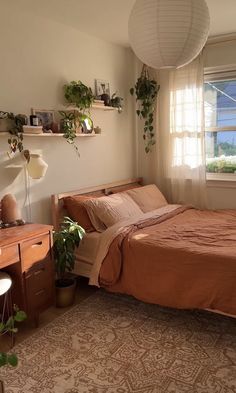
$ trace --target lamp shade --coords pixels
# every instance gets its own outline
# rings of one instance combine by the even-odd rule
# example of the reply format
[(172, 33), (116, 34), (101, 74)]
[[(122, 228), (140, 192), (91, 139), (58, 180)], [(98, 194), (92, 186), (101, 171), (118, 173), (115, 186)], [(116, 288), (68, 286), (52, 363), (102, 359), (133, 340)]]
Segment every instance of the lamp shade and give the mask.
[(141, 61), (149, 66), (157, 69), (168, 68), (178, 68), (191, 62), (201, 51), (206, 42), (209, 33), (210, 21), (209, 11), (205, 0), (136, 0), (129, 18), (129, 37), (131, 46), (137, 56)]
[(4, 272), (0, 272), (0, 296), (6, 293), (10, 288), (12, 284), (12, 282), (11, 278), (8, 274)]
[(30, 177), (34, 179), (39, 179), (45, 176), (48, 166), (49, 165), (45, 162), (40, 154), (30, 154), (30, 159), (28, 164), (27, 165), (27, 170)]

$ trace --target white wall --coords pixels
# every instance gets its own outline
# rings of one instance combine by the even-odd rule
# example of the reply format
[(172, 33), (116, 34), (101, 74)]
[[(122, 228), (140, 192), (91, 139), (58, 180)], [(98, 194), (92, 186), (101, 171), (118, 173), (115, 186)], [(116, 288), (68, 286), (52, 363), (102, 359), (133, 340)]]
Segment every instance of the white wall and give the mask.
[[(127, 178), (135, 175), (135, 135), (133, 129), (133, 103), (129, 95), (129, 89), (133, 84), (133, 55), (129, 49), (123, 48), (82, 33), (77, 30), (22, 10), (18, 1), (1, 1), (0, 46), (0, 110), (12, 111), (29, 115), (31, 108), (52, 109), (58, 110), (63, 104), (63, 95), (62, 88), (64, 83), (79, 79), (93, 88), (95, 78), (105, 79), (110, 82), (111, 92), (118, 91), (119, 95), (125, 98), (125, 111), (120, 116), (116, 111), (106, 112), (92, 109), (91, 114), (95, 125), (101, 126), (103, 135), (92, 138), (77, 138), (81, 157), (78, 159), (72, 147), (62, 138), (25, 137), (24, 147), (32, 151), (41, 150), (44, 158), (49, 166), (45, 179), (39, 180), (32, 180), (30, 186), (30, 192), (32, 211), (32, 221), (45, 223), (50, 222), (50, 195), (54, 193), (72, 190)], [(0, 197), (9, 192), (14, 193), (22, 208), (26, 196), (24, 171), (20, 168), (7, 168), (11, 162), (7, 157), (6, 152), (8, 148), (6, 137), (0, 135)], [(25, 218), (27, 211), (23, 208)]]

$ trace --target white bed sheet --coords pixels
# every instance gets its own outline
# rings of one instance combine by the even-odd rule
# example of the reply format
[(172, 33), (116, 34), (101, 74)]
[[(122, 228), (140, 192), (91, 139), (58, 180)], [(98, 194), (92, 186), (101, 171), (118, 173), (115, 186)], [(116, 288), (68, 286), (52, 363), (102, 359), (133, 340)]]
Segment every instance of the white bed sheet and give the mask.
[(74, 270), (73, 272), (76, 274), (88, 277), (91, 269), (95, 261), (100, 240), (101, 234), (102, 233), (96, 232), (92, 232), (90, 233), (86, 233), (85, 235), (80, 243), (79, 247), (75, 250), (75, 254), (76, 258)]

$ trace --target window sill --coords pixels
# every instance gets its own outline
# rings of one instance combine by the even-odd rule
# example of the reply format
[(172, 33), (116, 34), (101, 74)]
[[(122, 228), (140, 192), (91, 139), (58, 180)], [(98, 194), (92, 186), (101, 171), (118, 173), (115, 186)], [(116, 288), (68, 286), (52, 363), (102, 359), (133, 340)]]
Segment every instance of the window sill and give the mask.
[(230, 188), (236, 188), (236, 174), (218, 173), (207, 173), (206, 177), (207, 181), (207, 186), (210, 187)]

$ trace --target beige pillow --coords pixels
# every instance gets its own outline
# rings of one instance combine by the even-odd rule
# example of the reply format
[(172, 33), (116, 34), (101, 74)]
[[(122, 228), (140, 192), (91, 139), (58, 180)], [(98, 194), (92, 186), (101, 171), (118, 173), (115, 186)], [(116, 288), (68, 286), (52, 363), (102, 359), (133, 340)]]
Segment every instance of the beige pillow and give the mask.
[(138, 205), (134, 202), (130, 196), (125, 193), (115, 194), (114, 195), (101, 197), (97, 199), (93, 199), (85, 201), (84, 205), (87, 211), (91, 221), (93, 225), (97, 231), (101, 231), (108, 227), (109, 227), (123, 220), (142, 214), (142, 212)]
[(136, 203), (144, 213), (157, 209), (168, 204), (165, 198), (155, 184), (145, 186), (126, 191), (126, 195), (127, 193)]

